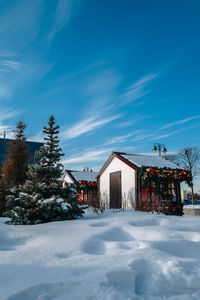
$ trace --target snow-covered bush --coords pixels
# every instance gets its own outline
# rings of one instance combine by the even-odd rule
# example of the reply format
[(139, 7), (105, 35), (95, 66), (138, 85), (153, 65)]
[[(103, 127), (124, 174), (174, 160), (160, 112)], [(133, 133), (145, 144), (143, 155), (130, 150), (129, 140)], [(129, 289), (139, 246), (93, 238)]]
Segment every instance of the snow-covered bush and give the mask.
[[(47, 187), (42, 186), (42, 190), (39, 191), (39, 185), (35, 191), (34, 189), (33, 182), (28, 181), (22, 186), (18, 188), (22, 191), (17, 190), (13, 194), (7, 195), (7, 204), (11, 209), (5, 215), (11, 218), (12, 223), (17, 224), (21, 224), (26, 225), (43, 223), (48, 222), (74, 219), (79, 216), (82, 216), (83, 210), (77, 203), (77, 198), (74, 187), (69, 185), (65, 188), (57, 186), (57, 193), (53, 194), (49, 193), (49, 198), (44, 197), (47, 193)], [(55, 192), (56, 188), (54, 185), (52, 192)], [(61, 197), (65, 194), (65, 198)]]

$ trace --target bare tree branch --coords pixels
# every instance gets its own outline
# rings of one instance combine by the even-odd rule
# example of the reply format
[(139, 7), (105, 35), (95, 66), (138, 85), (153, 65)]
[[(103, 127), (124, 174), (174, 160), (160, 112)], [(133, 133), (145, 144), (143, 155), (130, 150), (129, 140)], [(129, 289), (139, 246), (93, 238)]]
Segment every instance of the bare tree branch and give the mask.
[(191, 187), (192, 191), (192, 202), (194, 205), (194, 197), (193, 184), (193, 180), (196, 176), (200, 175), (200, 149), (196, 147), (185, 147), (177, 152), (177, 154), (167, 155), (166, 154), (165, 159), (169, 160), (177, 164), (185, 170), (191, 173), (192, 179), (192, 183)]

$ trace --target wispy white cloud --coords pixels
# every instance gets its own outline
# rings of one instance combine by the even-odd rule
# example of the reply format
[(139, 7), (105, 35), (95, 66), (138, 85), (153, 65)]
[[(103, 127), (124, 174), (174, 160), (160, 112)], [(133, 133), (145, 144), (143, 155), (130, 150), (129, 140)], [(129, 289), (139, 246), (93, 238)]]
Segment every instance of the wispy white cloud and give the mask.
[(142, 134), (138, 135), (135, 137), (133, 139), (134, 142), (137, 142), (149, 139), (150, 138), (154, 135), (151, 134)]
[(110, 151), (111, 153), (111, 149), (109, 148), (110, 149), (94, 150), (89, 151), (87, 150), (84, 152), (82, 153), (81, 151), (80, 153), (62, 161), (62, 163), (66, 165), (73, 164), (91, 162), (95, 161), (104, 160), (106, 156)]
[[(0, 36), (3, 41), (1, 47), (7, 48), (3, 43), (7, 43), (10, 45), (16, 45), (17, 47), (21, 47), (20, 45), (26, 46), (27, 41), (34, 39), (36, 31), (38, 30), (38, 23), (40, 12), (40, 8), (42, 1), (38, 0), (30, 1), (22, 0), (20, 1), (16, 1), (11, 4), (7, 1), (5, 9), (1, 11), (0, 16)], [(1, 50), (4, 55), (14, 53), (11, 50), (10, 53)], [(16, 38), (20, 36), (20, 39)]]
[(133, 135), (134, 134), (130, 133), (122, 136), (114, 137), (110, 139), (105, 143), (104, 142), (103, 146), (110, 145), (114, 144), (123, 143)]
[[(166, 132), (166, 129), (182, 124), (184, 124), (193, 120), (198, 119), (200, 118), (200, 115), (195, 115), (197, 116), (190, 117), (171, 123), (165, 125), (160, 128), (154, 129), (153, 132), (148, 132), (148, 130), (140, 130), (137, 134), (132, 140), (132, 141), (137, 143), (144, 142), (157, 141), (165, 139), (169, 137), (183, 132), (188, 131), (192, 129), (200, 126), (200, 123), (198, 122), (186, 127), (182, 128), (176, 130), (172, 129), (171, 130)], [(162, 130), (163, 132), (163, 133), (161, 132)]]
[(91, 132), (119, 118), (120, 118), (121, 115), (115, 115), (110, 117), (98, 119), (100, 118), (94, 117), (87, 118), (79, 122), (70, 128), (66, 130), (61, 132), (61, 135), (63, 139), (72, 139), (80, 136), (86, 133)]
[[(19, 113), (19, 112), (15, 110), (13, 110), (3, 109), (1, 106), (0, 115), (0, 132), (1, 136), (5, 132), (7, 138), (12, 138), (14, 136), (13, 131), (13, 130), (15, 126), (9, 125), (8, 125), (10, 122), (10, 120), (20, 114)], [(6, 123), (8, 124), (5, 124)]]
[(57, 6), (55, 14), (55, 20), (52, 27), (50, 32), (47, 38), (50, 40), (63, 28), (69, 20), (71, 16), (72, 12), (72, 8), (74, 3), (74, 0), (59, 0)]
[(76, 153), (72, 155), (68, 158), (67, 159), (63, 159), (62, 163), (68, 168), (72, 168), (76, 167), (76, 169), (81, 169), (84, 167), (89, 166), (93, 168), (94, 168), (94, 162), (97, 162), (99, 165), (98, 169), (97, 167), (94, 169), (99, 170), (102, 165), (111, 153), (111, 152), (116, 151), (125, 151), (133, 153), (134, 150), (141, 147), (142, 146), (126, 146), (122, 148), (124, 149), (116, 148), (116, 145), (111, 145), (105, 148), (105, 145), (98, 146), (91, 148), (87, 148), (83, 150), (79, 151), (81, 150), (76, 149)]
[(174, 126), (186, 123), (196, 119), (200, 118), (200, 115), (198, 115), (190, 117), (180, 120), (170, 123), (167, 124), (161, 127), (160, 130), (166, 129)]
[(96, 113), (98, 110), (101, 114), (105, 114), (116, 108), (115, 106), (116, 90), (121, 80), (121, 78), (117, 71), (111, 68), (100, 66), (100, 69), (95, 71), (95, 73), (91, 74), (84, 80), (83, 85), (83, 89), (82, 93), (86, 96), (88, 100), (88, 104), (89, 108), (88, 111), (90, 115)]
[(146, 76), (145, 76), (139, 80), (135, 82), (132, 86), (129, 87), (130, 90), (140, 87), (140, 88), (142, 87), (143, 88), (151, 83), (153, 79), (154, 80), (157, 76), (158, 78), (159, 73), (152, 73), (154, 74), (150, 74)]
[(2, 122), (6, 120), (14, 117), (18, 115), (20, 113), (16, 110), (5, 110), (1, 109), (0, 116), (0, 124), (2, 124)]
[(131, 126), (132, 125), (136, 122), (135, 120), (131, 120), (129, 121), (121, 122), (116, 124), (116, 127), (120, 128), (127, 127)]
[(1, 60), (0, 63), (0, 99), (5, 100), (11, 97), (15, 92), (20, 90), (22, 94), (23, 93), (28, 92), (28, 86), (29, 88), (40, 80), (52, 69), (53, 65), (52, 63), (45, 64), (44, 62), (30, 58), (30, 60), (26, 61), (22, 64), (15, 63), (10, 61), (6, 62), (1, 69)]
[(151, 139), (149, 140), (160, 140), (168, 137), (181, 132), (186, 130), (188, 128), (183, 128), (185, 129), (174, 131), (172, 131), (164, 134), (158, 135), (153, 135)]
[(14, 57), (18, 55), (16, 52), (8, 50), (0, 50), (0, 57), (10, 57), (8, 58), (13, 57)]
[(3, 60), (1, 61), (0, 59), (0, 71), (2, 72), (6, 72), (15, 71), (19, 69), (20, 65), (21, 64), (17, 61), (9, 60)]
[(86, 94), (90, 94), (95, 95), (101, 93), (99, 94), (109, 93), (113, 91), (117, 86), (120, 82), (120, 77), (118, 73), (115, 70), (111, 69), (105, 69), (105, 70), (97, 72), (96, 74), (92, 74), (92, 76), (88, 78), (89, 84), (86, 88)]
[(140, 99), (146, 95), (150, 92), (150, 84), (161, 74), (157, 72), (158, 73), (153, 73), (146, 76), (135, 82), (130, 86), (127, 89), (125, 93), (121, 95), (122, 104), (126, 104), (130, 102), (136, 101), (136, 100)]
[(34, 40), (38, 45), (42, 38), (36, 38), (40, 30), (41, 17), (44, 10), (43, 7), (43, 0), (38, 0), (30, 1), (22, 0), (18, 1), (5, 1), (5, 4), (3, 8), (0, 12), (0, 38), (1, 42), (0, 49), (0, 99), (5, 99), (10, 97), (19, 90), (20, 90), (23, 94), (29, 84), (29, 89), (30, 91), (30, 86), (44, 74), (43, 69), (46, 73), (47, 68), (49, 68), (49, 63), (45, 63), (44, 58), (39, 50), (39, 46), (36, 53), (34, 50)]
[(29, 141), (40, 142), (44, 142), (44, 136), (41, 132), (30, 136), (28, 139)]
[(159, 130), (155, 130), (154, 134), (144, 134), (135, 138), (136, 139), (133, 139), (134, 142), (138, 142), (145, 141), (145, 142), (161, 140), (171, 136), (175, 134), (181, 133), (182, 132), (188, 129), (189, 128), (185, 128), (178, 130), (169, 132), (162, 134), (155, 134), (159, 132)]
[(2, 82), (1, 84), (0, 82), (0, 99), (5, 99), (9, 97), (11, 93), (10, 89), (6, 84)]
[(185, 131), (187, 131), (200, 126), (200, 123), (199, 122), (190, 126), (185, 127), (177, 130), (173, 130), (169, 132), (159, 135), (155, 136), (153, 136), (152, 140), (154, 140), (163, 139), (176, 134), (181, 133)]

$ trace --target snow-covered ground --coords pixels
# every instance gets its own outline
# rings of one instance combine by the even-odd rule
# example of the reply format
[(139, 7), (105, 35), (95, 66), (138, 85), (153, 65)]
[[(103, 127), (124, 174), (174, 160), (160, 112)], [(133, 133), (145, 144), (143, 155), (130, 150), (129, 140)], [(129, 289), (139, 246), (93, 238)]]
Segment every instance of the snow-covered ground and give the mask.
[(194, 205), (190, 204), (192, 205), (184, 205), (184, 208), (189, 208), (196, 209), (200, 209), (200, 205)]
[(114, 213), (108, 211), (99, 216), (88, 214), (82, 219), (38, 225), (23, 226), (5, 225), (5, 218), (0, 218), (0, 299), (18, 300), (87, 299), (117, 300), (122, 299), (200, 299), (200, 217), (182, 217), (158, 215), (131, 211)]

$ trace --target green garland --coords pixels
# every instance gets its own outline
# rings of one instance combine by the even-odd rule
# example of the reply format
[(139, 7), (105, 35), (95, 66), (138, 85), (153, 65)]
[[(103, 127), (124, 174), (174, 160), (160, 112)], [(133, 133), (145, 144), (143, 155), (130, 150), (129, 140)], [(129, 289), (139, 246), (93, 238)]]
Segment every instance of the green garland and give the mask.
[(144, 182), (149, 182), (149, 180), (153, 180), (155, 183), (159, 183), (165, 181), (163, 180), (167, 180), (169, 182), (179, 183), (185, 181), (190, 187), (192, 183), (192, 177), (190, 173), (180, 169), (160, 168), (156, 167), (152, 168), (153, 167), (148, 167), (142, 166), (139, 170), (138, 175), (140, 179)]

